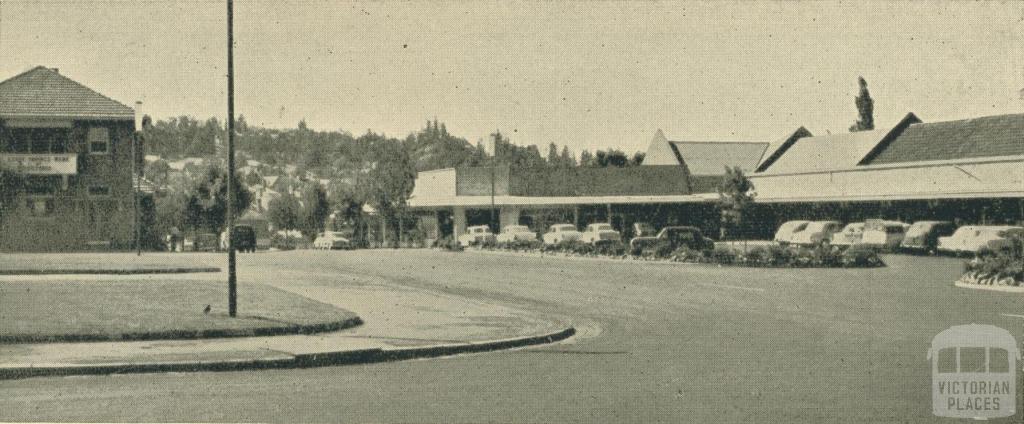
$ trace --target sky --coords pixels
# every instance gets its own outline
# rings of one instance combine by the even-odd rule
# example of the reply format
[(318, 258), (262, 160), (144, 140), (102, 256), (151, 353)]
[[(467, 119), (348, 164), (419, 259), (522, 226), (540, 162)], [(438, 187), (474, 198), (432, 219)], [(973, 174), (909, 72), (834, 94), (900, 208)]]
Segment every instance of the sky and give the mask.
[[(926, 122), (1024, 112), (1024, 3), (1018, 2), (554, 2), (431, 2), (239, 1), (235, 3), (236, 112), (252, 123), (276, 128), (293, 127), (302, 119), (314, 130), (344, 130), (359, 135), (368, 130), (402, 138), (436, 117), (454, 134), (475, 142), (498, 128), (516, 144), (567, 145), (574, 151), (613, 147), (631, 152), (645, 149), (658, 128), (671, 140), (773, 141), (802, 126), (817, 134), (845, 132), (856, 119), (857, 76), (865, 77), (875, 104), (876, 126), (891, 126), (910, 111)], [(144, 112), (158, 119), (181, 115), (226, 117), (226, 7), (224, 1), (0, 1), (0, 80), (39, 65), (60, 69), (61, 73), (127, 105), (142, 100)]]

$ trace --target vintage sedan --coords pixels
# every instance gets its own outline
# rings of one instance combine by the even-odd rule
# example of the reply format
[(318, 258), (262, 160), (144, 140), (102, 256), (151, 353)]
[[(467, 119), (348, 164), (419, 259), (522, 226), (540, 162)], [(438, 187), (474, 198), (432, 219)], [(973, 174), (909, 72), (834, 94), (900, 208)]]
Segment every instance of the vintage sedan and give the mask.
[(1024, 236), (1024, 227), (1014, 226), (964, 226), (956, 230), (952, 236), (938, 238), (938, 251), (957, 254), (964, 253), (979, 253), (983, 250), (997, 251), (1011, 246), (1009, 236)]
[(848, 246), (861, 243), (864, 229), (866, 223), (860, 222), (855, 223), (849, 223), (840, 231), (834, 234), (830, 240), (830, 244), (836, 246)]
[(541, 236), (545, 245), (555, 245), (565, 241), (572, 241), (580, 239), (581, 234), (573, 224), (557, 224), (549, 226), (549, 231)]
[(314, 241), (313, 245), (315, 249), (326, 250), (347, 249), (351, 248), (350, 240), (344, 236), (341, 232), (326, 231), (319, 234), (317, 238)]
[(865, 222), (865, 226), (860, 244), (872, 247), (886, 249), (893, 249), (898, 247), (904, 238), (910, 224), (897, 221), (879, 220), (872, 219)]
[(459, 236), (457, 240), (460, 245), (464, 247), (474, 245), (478, 245), (490, 242), (495, 242), (496, 239), (489, 226), (485, 225), (480, 225), (478, 226), (472, 226), (467, 228), (466, 233)]
[(842, 229), (842, 224), (837, 221), (815, 221), (808, 223), (804, 230), (794, 233), (789, 241), (793, 244), (802, 245), (817, 245), (830, 243), (833, 235)]
[(902, 249), (910, 251), (917, 251), (933, 253), (937, 250), (939, 238), (949, 236), (955, 232), (956, 228), (954, 223), (946, 221), (917, 221), (908, 229), (904, 238), (900, 245)]
[(687, 226), (673, 226), (663, 228), (656, 236), (636, 237), (630, 240), (630, 251), (634, 254), (638, 254), (647, 248), (652, 248), (661, 245), (669, 246), (673, 250), (678, 248), (684, 246), (692, 250), (701, 250), (712, 249), (714, 246), (714, 241), (704, 236), (699, 228)]
[(791, 243), (797, 233), (806, 229), (810, 221), (802, 220), (795, 220), (791, 221), (788, 221), (782, 224), (777, 231), (773, 239), (776, 242), (783, 245)]
[(496, 240), (498, 242), (532, 241), (537, 240), (537, 235), (526, 226), (522, 225), (508, 225), (502, 229), (501, 233), (497, 235)]
[(580, 240), (585, 243), (591, 244), (595, 244), (599, 242), (606, 242), (621, 241), (621, 235), (618, 231), (614, 230), (610, 223), (594, 223), (587, 226), (584, 232), (581, 233)]

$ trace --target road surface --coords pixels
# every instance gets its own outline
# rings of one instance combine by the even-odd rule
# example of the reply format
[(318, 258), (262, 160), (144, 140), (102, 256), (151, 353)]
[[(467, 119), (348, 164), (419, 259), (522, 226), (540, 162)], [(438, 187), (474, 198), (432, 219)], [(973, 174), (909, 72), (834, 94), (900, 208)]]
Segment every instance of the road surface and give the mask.
[[(240, 282), (271, 278), (274, 285), (315, 297), (322, 287), (372, 281), (511, 306), (574, 322), (583, 332), (568, 342), (525, 349), (428, 360), (296, 370), (69, 377), (0, 381), (0, 421), (68, 421), (511, 422), (931, 422), (930, 366), (925, 356), (932, 336), (952, 325), (973, 323), (998, 325), (1020, 338), (1024, 307), (1021, 295), (955, 288), (951, 284), (961, 271), (960, 259), (887, 256), (890, 267), (877, 269), (786, 270), (529, 257), (476, 252), (455, 253), (421, 250), (324, 251), (240, 254)], [(363, 315), (358, 306), (343, 305)]]

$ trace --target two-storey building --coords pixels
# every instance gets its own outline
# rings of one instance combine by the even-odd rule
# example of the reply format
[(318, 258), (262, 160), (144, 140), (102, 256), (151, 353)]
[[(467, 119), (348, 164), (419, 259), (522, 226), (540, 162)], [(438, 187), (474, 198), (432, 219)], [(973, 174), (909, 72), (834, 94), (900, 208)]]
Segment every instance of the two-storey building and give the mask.
[[(133, 240), (132, 150), (135, 116), (134, 110), (60, 74), (58, 70), (39, 66), (0, 83), (0, 182), (0, 251), (60, 251), (130, 247)], [(143, 152), (140, 144), (136, 149), (136, 165), (141, 167)]]

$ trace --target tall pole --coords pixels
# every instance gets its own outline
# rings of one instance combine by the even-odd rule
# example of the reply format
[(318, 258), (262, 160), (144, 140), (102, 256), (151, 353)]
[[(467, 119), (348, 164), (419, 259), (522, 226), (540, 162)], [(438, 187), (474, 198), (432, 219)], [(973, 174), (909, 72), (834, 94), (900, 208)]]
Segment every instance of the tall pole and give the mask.
[(233, 74), (234, 70), (233, 63), (233, 0), (227, 0), (227, 68), (228, 86), (227, 91), (228, 95), (227, 142), (227, 221), (228, 257), (228, 273), (229, 317), (235, 317), (237, 312), (236, 261), (234, 243), (232, 235), (234, 216), (234, 175), (235, 171), (234, 156), (234, 81)]
[(136, 101), (135, 120), (135, 130), (133, 134), (131, 154), (132, 153), (131, 164), (133, 191), (133, 204), (134, 214), (133, 221), (135, 246), (137, 251), (137, 256), (141, 256), (141, 235), (139, 213), (139, 195), (141, 178), (137, 169), (136, 170), (138, 157), (137, 152), (138, 146), (140, 139), (140, 133), (142, 129), (141, 110), (142, 101)]

